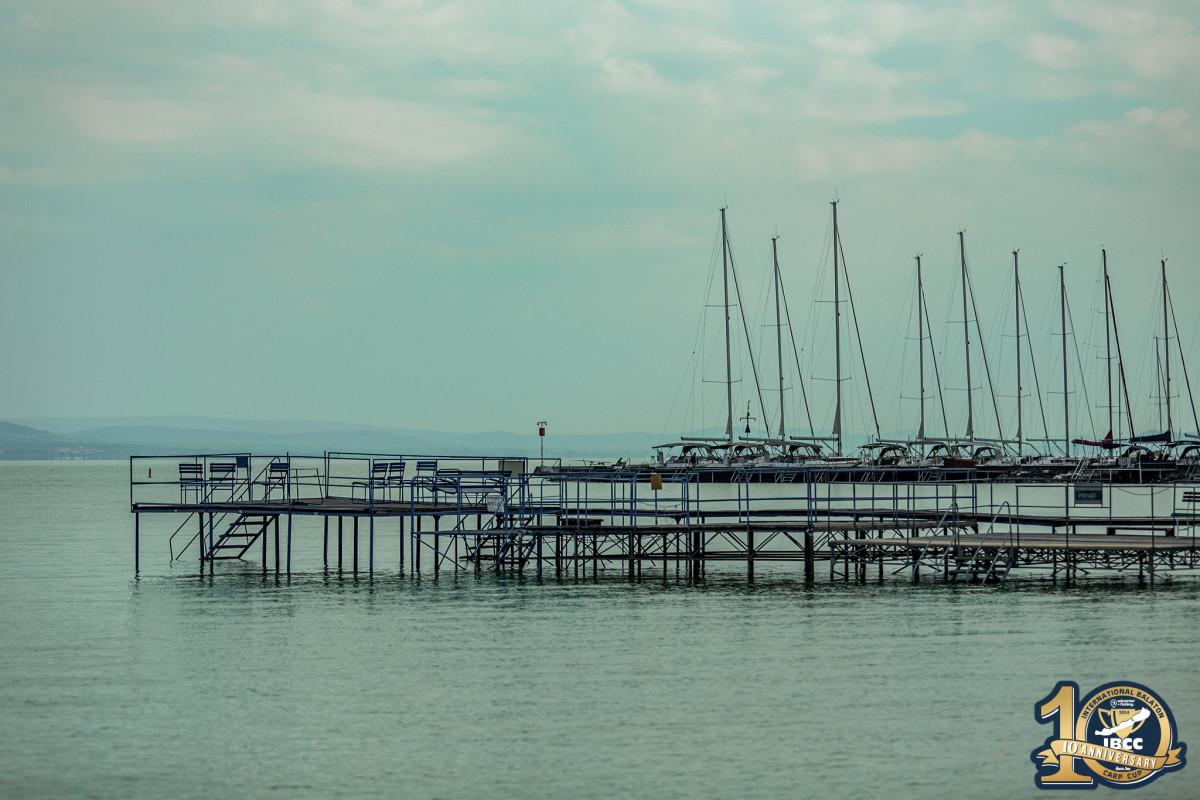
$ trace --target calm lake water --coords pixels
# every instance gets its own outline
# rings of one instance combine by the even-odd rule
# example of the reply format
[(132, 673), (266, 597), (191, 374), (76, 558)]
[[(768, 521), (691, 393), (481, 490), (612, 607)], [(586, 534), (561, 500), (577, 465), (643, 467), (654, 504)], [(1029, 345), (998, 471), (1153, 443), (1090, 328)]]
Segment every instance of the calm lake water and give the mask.
[[(298, 538), (295, 561), (307, 573), (266, 578), (255, 564), (233, 565), (201, 579), (193, 562), (168, 564), (165, 520), (143, 539), (142, 575), (134, 579), (126, 463), (0, 463), (0, 797), (414, 797), (661, 797), (998, 798), (1039, 796), (1029, 755), (1052, 731), (1034, 720), (1032, 706), (1061, 680), (1075, 680), (1084, 693), (1104, 682), (1127, 679), (1151, 687), (1171, 706), (1183, 742), (1200, 744), (1200, 581), (1175, 577), (1150, 590), (1131, 580), (1094, 580), (1068, 589), (1036, 581), (1002, 588), (906, 582), (803, 584), (801, 564), (760, 568), (751, 586), (739, 568), (713, 571), (699, 585), (664, 578), (566, 580), (470, 575), (326, 575), (319, 570), (319, 527)], [(1200, 765), (1191, 764), (1136, 791), (1138, 797), (1200, 797)], [(380, 532), (377, 553), (395, 546)]]

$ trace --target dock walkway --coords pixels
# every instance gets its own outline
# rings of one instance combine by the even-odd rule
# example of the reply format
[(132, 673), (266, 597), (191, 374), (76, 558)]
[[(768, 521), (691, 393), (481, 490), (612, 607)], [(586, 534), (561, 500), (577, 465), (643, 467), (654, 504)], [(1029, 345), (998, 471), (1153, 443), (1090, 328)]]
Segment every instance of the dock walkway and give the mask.
[[(633, 576), (670, 566), (694, 579), (704, 575), (708, 563), (742, 561), (752, 579), (757, 563), (803, 562), (805, 579), (814, 579), (816, 562), (828, 562), (831, 579), (865, 579), (867, 574), (938, 574), (949, 580), (1008, 580), (1014, 575), (1040, 574), (1070, 580), (1097, 573), (1135, 573), (1153, 581), (1155, 575), (1198, 567), (1196, 502), (1195, 487), (1171, 488), (1171, 504), (1152, 515), (1118, 514), (1109, 506), (1078, 508), (1064, 499), (1062, 508), (981, 504), (977, 485), (872, 484), (869, 492), (839, 496), (810, 476), (771, 488), (707, 485), (684, 474), (657, 480), (642, 471), (598, 481), (593, 472), (574, 478), (567, 471), (534, 472), (526, 460), (327, 453), (317, 457), (224, 454), (130, 459), (130, 505), (135, 521), (135, 569), (139, 569), (143, 516), (184, 515), (168, 540), (171, 560), (197, 556), (202, 570), (215, 571), (220, 561), (261, 559), (262, 569), (291, 572), (294, 519), (315, 518), (322, 520), (323, 568), (359, 570), (360, 528), (366, 527), (365, 570), (376, 571), (375, 526), (391, 519), (399, 528), (399, 552), (387, 557), (400, 570), (553, 570), (558, 575), (618, 570)], [(346, 534), (350, 534), (352, 555), (346, 556)]]

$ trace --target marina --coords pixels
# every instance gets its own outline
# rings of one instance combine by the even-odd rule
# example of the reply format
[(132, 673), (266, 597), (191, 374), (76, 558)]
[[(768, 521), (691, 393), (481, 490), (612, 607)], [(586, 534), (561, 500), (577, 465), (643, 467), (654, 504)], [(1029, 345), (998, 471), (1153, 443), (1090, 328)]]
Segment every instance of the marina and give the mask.
[[(816, 471), (788, 469), (770, 481), (760, 468), (753, 479), (705, 484), (695, 473), (661, 474), (642, 469), (573, 472), (568, 464), (540, 471), (528, 459), (328, 453), (315, 457), (240, 454), (131, 457), (129, 469), (130, 509), (134, 516), (135, 571), (145, 542), (166, 543), (170, 561), (198, 561), (201, 573), (219, 574), (223, 561), (259, 562), (264, 573), (323, 571), (427, 573), (492, 571), (556, 576), (623, 575), (633, 578), (656, 574), (700, 580), (713, 564), (742, 564), (749, 580), (760, 566), (795, 564), (796, 577), (850, 581), (896, 577), (994, 583), (1028, 577), (1071, 582), (1094, 576), (1122, 576), (1147, 582), (1200, 567), (1195, 527), (1200, 523), (1200, 487), (1176, 483), (1149, 492), (1149, 513), (1127, 513), (1116, 505), (1121, 486), (1096, 482), (1029, 485), (976, 480), (839, 484), (820, 480)], [(321, 564), (293, 563), (293, 536), (313, 536), (311, 524), (300, 534), (299, 520), (320, 523)], [(381, 549), (376, 536), (386, 531), (390, 548)]]
[[(899, 370), (900, 391), (890, 405), (877, 401), (840, 234), (836, 199), (825, 251), (831, 260), (832, 297), (815, 296), (806, 324), (812, 326), (822, 304), (831, 305), (832, 362), (819, 365), (816, 339), (798, 342), (784, 290), (777, 235), (771, 238), (771, 263), (763, 294), (774, 298), (751, 312), (745, 303), (727, 227), (727, 208), (722, 207), (700, 328), (706, 330), (705, 315), (717, 308), (717, 342), (704, 343), (700, 333), (692, 355), (693, 389), (687, 406), (704, 408), (703, 384), (722, 385), (720, 424), (702, 414), (674, 440), (656, 445), (654, 471), (696, 471), (706, 481), (759, 480), (752, 469), (765, 465), (768, 476), (794, 465), (815, 471), (820, 481), (1093, 481), (1134, 484), (1200, 480), (1200, 426), (1164, 259), (1158, 261), (1161, 328), (1153, 334), (1153, 374), (1139, 379), (1155, 384), (1134, 410), (1105, 248), (1100, 248), (1100, 273), (1091, 313), (1103, 319), (1083, 345), (1104, 368), (1087, 371), (1067, 291), (1065, 264), (1058, 264), (1054, 301), (1057, 331), (1041, 330), (1056, 345), (1043, 349), (1058, 361), (1055, 377), (1039, 371), (1021, 279), (1020, 250), (1012, 250), (1011, 312), (996, 313), (990, 333), (983, 325), (968, 262), (965, 230), (957, 231), (957, 272), (942, 281), (959, 295), (947, 306), (941, 347), (935, 345), (920, 254), (916, 255), (914, 299), (907, 328), (915, 318), (916, 363)], [(827, 426), (819, 423), (821, 403), (809, 383), (815, 379), (834, 383)], [(852, 435), (850, 391), (858, 393), (858, 435)], [(753, 339), (754, 328), (774, 328), (773, 342)], [(902, 400), (917, 400), (915, 417), (902, 407)], [(915, 396), (904, 396), (904, 386), (916, 377)], [(965, 402), (960, 407), (946, 396), (960, 390)], [(1105, 398), (1092, 405), (1088, 384)], [(777, 389), (767, 384), (772, 368), (778, 377)], [(1173, 413), (1185, 399), (1190, 415)], [(1050, 396), (1061, 396), (1061, 407), (1051, 409)], [(886, 435), (881, 414), (896, 428)], [(714, 374), (723, 355), (723, 376)], [(774, 359), (763, 358), (773, 344)]]

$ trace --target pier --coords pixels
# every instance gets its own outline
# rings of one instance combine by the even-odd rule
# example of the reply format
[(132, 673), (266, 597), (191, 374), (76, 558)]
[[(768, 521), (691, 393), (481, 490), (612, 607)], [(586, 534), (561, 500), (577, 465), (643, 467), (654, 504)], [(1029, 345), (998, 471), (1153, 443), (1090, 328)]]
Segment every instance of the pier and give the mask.
[[(536, 470), (541, 460), (495, 457), (444, 457), (330, 452), (317, 456), (258, 456), (248, 453), (131, 457), (129, 506), (134, 517), (135, 571), (140, 570), (144, 540), (163, 543), (169, 560), (198, 562), (200, 571), (216, 575), (224, 562), (258, 563), (265, 574), (328, 569), (372, 574), (381, 570), (415, 573), (489, 570), (574, 577), (607, 575), (703, 577), (710, 565), (740, 563), (751, 580), (758, 565), (795, 563), (796, 576), (815, 581), (819, 566), (834, 581), (905, 578), (995, 582), (1034, 577), (1071, 582), (1095, 575), (1128, 575), (1147, 581), (1200, 567), (1195, 527), (1200, 523), (1200, 489), (1190, 486), (1143, 487), (1150, 513), (1118, 513), (1113, 495), (1140, 491), (1109, 484), (1000, 485), (980, 481), (832, 484), (807, 470), (791, 468), (774, 479), (710, 484), (687, 472), (660, 475), (643, 468), (597, 472), (556, 463), (551, 470)], [(321, 563), (293, 563), (294, 537), (312, 537), (313, 520), (320, 522)], [(386, 530), (387, 548), (376, 538)]]

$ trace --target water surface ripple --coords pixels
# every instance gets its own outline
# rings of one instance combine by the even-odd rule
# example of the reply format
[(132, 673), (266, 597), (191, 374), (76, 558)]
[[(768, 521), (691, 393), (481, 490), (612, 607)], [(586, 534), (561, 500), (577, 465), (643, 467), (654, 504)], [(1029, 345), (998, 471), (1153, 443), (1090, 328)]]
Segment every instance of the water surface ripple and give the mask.
[[(1127, 579), (1062, 588), (1036, 582), (1007, 587), (948, 586), (937, 583), (802, 583), (799, 564), (763, 567), (752, 586), (733, 565), (695, 585), (660, 573), (633, 583), (618, 576), (575, 580), (487, 575), (309, 574), (265, 577), (254, 563), (227, 567), (214, 578), (197, 576), (191, 563), (169, 566), (162, 532), (145, 542), (142, 577), (132, 575), (132, 529), (124, 463), (0, 464), (0, 707), (1, 797), (565, 797), (1036, 797), (1029, 754), (1052, 730), (1033, 721), (1032, 705), (1062, 679), (1076, 680), (1085, 692), (1105, 681), (1127, 679), (1153, 687), (1171, 705), (1185, 743), (1200, 742), (1198, 589), (1195, 578), (1164, 580), (1153, 592)], [(1141, 797), (1193, 798), (1200, 794), (1200, 770), (1191, 765), (1138, 791)]]

